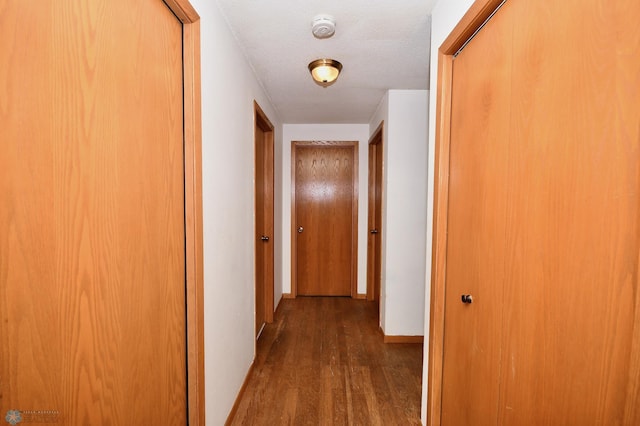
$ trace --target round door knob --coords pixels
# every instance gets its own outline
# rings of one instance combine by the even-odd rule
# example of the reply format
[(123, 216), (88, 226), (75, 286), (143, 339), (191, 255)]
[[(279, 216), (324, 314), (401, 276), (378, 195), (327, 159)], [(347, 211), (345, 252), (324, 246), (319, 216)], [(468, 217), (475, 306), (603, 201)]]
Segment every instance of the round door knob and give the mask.
[(265, 241), (269, 241), (269, 237), (267, 236), (263, 236), (262, 235), (261, 240), (267, 242)]
[(378, 234), (378, 230), (376, 229), (371, 229), (370, 232), (372, 234)]
[(304, 229), (301, 225), (297, 230), (298, 233), (302, 233)]
[(472, 295), (467, 294), (463, 294), (462, 296), (461, 294), (461, 299), (462, 303), (467, 304), (471, 304), (473, 301), (473, 299)]

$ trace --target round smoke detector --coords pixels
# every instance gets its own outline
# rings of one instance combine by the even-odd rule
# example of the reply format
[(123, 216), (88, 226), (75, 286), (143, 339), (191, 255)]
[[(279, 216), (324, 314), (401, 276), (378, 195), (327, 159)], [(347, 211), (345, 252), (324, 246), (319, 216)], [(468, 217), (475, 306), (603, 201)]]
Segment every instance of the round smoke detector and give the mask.
[(314, 17), (312, 21), (312, 32), (315, 37), (321, 39), (328, 38), (334, 35), (335, 31), (335, 17), (328, 15), (319, 15)]

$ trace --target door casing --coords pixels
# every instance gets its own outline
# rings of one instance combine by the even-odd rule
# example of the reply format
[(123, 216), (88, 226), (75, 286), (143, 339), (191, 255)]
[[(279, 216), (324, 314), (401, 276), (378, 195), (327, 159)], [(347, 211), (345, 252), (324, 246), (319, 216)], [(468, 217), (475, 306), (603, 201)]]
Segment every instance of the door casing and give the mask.
[(186, 265), (187, 357), (188, 415), (190, 425), (205, 425), (204, 353), (204, 276), (203, 243), (202, 188), (201, 64), (200, 29), (200, 17), (188, 0), (163, 0), (183, 24), (183, 75), (185, 170), (185, 203)]

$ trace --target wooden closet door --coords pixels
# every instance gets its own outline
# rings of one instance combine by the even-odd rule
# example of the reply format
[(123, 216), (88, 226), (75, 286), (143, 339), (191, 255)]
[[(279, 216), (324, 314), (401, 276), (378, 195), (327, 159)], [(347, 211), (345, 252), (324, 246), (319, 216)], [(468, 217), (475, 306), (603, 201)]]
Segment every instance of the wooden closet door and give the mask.
[(502, 387), (500, 424), (515, 425), (640, 425), (640, 281), (639, 270), (640, 238), (640, 38), (640, 1), (628, 0), (612, 2), (571, 0), (558, 2), (512, 1), (514, 14), (511, 120), (510, 139), (514, 144), (509, 154), (507, 244), (504, 260), (506, 285)]
[[(507, 2), (453, 61), (450, 153), (449, 157), (444, 350), (441, 419), (443, 425), (640, 425), (640, 74), (640, 28), (633, 17), (640, 16), (640, 3), (630, 0), (612, 3), (601, 1), (531, 2), (512, 0)], [(472, 294), (473, 303), (461, 304), (460, 294)]]
[(0, 266), (0, 410), (2, 420), (11, 409), (12, 421), (20, 416), (23, 423), (50, 423), (70, 425), (184, 425), (186, 421), (185, 234), (184, 183), (182, 24), (162, 0), (70, 0), (59, 2), (8, 0), (0, 6)]
[[(511, 99), (510, 70), (511, 57), (510, 38), (512, 24), (505, 10), (501, 10), (454, 61), (454, 86), (452, 108), (451, 148), (449, 194), (449, 232), (447, 251), (445, 322), (446, 329), (444, 346), (442, 419), (443, 425), (475, 425), (496, 424), (499, 394), (504, 275), (503, 257), (505, 249), (505, 223), (507, 214), (509, 131), (508, 111)], [(461, 295), (471, 295), (472, 303), (462, 303)]]

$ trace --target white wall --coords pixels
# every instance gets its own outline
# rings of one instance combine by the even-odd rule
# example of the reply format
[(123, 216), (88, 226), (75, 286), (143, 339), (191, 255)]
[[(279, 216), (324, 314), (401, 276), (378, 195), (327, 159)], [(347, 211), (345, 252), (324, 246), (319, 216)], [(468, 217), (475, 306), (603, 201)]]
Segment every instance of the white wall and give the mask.
[(358, 294), (366, 294), (366, 269), (368, 186), (367, 176), (368, 162), (368, 146), (369, 126), (365, 124), (284, 124), (282, 134), (282, 227), (281, 231), (282, 249), (282, 288), (284, 293), (291, 293), (291, 171), (291, 141), (358, 141), (358, 174), (358, 196), (358, 235), (357, 290)]
[(255, 98), (275, 127), (275, 145), (280, 145), (281, 127), (278, 118), (231, 34), (215, 2), (204, 0), (192, 0), (193, 5), (201, 17), (202, 72), (203, 190), (204, 264), (205, 401), (207, 425), (223, 425), (255, 356), (254, 323), (254, 159), (253, 102)]
[[(438, 52), (440, 46), (472, 4), (474, 0), (439, 0), (432, 11), (431, 55), (430, 64), (430, 83), (431, 91), (429, 99), (428, 174), (427, 219), (429, 225), (427, 229), (426, 276), (428, 289), (430, 289), (432, 245), (433, 203), (434, 197), (434, 167), (435, 145), (436, 111)], [(422, 413), (422, 422), (426, 425), (426, 411), (428, 375), (428, 339), (425, 338), (423, 372)], [(425, 326), (424, 330), (425, 336), (429, 336), (430, 302), (430, 291), (425, 291)]]
[(383, 231), (382, 251), (383, 255), (381, 295), (381, 327), (386, 335), (424, 335), (425, 256), (427, 172), (427, 110), (428, 90), (390, 90), (381, 102), (370, 123), (370, 133), (374, 132), (384, 118), (383, 193)]

